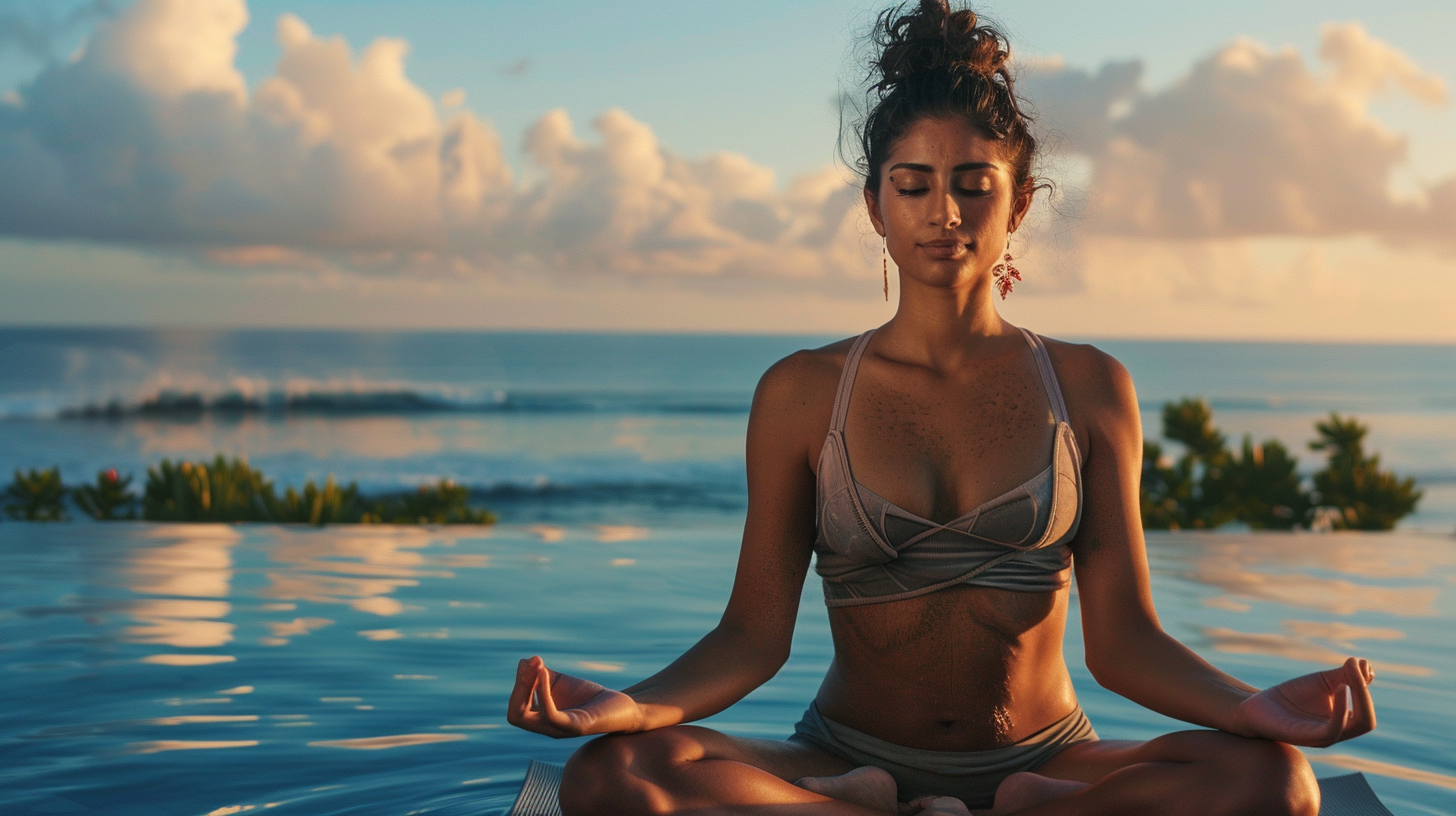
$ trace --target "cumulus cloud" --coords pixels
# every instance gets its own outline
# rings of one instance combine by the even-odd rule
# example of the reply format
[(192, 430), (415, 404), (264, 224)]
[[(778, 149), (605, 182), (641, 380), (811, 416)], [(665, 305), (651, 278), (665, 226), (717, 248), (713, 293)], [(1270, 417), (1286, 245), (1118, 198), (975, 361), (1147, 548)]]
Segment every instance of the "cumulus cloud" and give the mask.
[[(844, 279), (879, 275), (856, 187), (832, 167), (779, 184), (769, 169), (730, 152), (686, 158), (660, 143), (650, 127), (618, 109), (603, 113), (584, 134), (563, 110), (548, 112), (525, 133), (523, 170), (514, 173), (497, 132), (469, 109), (459, 88), (432, 99), (406, 74), (407, 43), (381, 37), (356, 54), (342, 38), (316, 35), (301, 18), (285, 14), (275, 24), (281, 55), (273, 75), (251, 88), (236, 66), (237, 36), (249, 22), (245, 0), (140, 0), (102, 21), (71, 60), (47, 62), (34, 79), (0, 102), (0, 235), (88, 240), (194, 252), (224, 265), (284, 269), (440, 270), (538, 276), (599, 274), (658, 275), (702, 282), (747, 279), (835, 291)], [(1406, 234), (1444, 240), (1456, 225), (1456, 178), (1433, 185), (1419, 202), (1393, 196), (1390, 175), (1406, 159), (1406, 141), (1371, 117), (1368, 103), (1379, 94), (1400, 93), (1431, 105), (1445, 102), (1444, 83), (1356, 24), (1326, 26), (1316, 71), (1293, 49), (1273, 50), (1246, 39), (1223, 46), (1166, 89), (1148, 91), (1138, 62), (1109, 63), (1092, 72), (1053, 62), (1026, 65), (1023, 88), (1035, 102), (1060, 154), (1081, 163), (1090, 193), (1083, 207), (1063, 207), (1092, 233), (1135, 238), (1206, 239), (1277, 235)], [(1049, 266), (1075, 269), (1081, 247), (1053, 217), (1032, 241), (1055, 253)]]
[(59, 39), (84, 24), (112, 13), (111, 4), (105, 0), (90, 0), (58, 14), (54, 3), (43, 5), (37, 3), (27, 10), (12, 0), (0, 3), (0, 51), (13, 47), (33, 60), (44, 63), (55, 61)]
[(382, 37), (355, 56), (342, 38), (316, 36), (302, 19), (286, 13), (276, 22), (281, 54), (275, 74), (251, 90), (236, 67), (236, 37), (249, 21), (244, 0), (140, 0), (100, 26), (74, 60), (49, 66), (0, 108), (0, 234), (70, 238), (192, 248), (223, 264), (282, 267), (340, 263), (357, 268), (419, 266), (571, 274), (597, 271), (716, 277), (731, 275), (815, 281), (868, 273), (853, 190), (832, 170), (805, 176), (778, 190), (770, 171), (733, 153), (686, 159), (661, 146), (649, 127), (617, 109), (594, 121), (595, 139), (582, 139), (563, 110), (546, 114), (525, 136), (530, 177), (515, 179), (491, 125), (463, 108), (464, 92), (452, 90), (438, 104), (405, 75), (406, 42)]
[(1319, 53), (1326, 70), (1312, 70), (1294, 48), (1272, 50), (1247, 38), (1234, 41), (1193, 66), (1189, 73), (1165, 89), (1149, 92), (1142, 87), (1139, 63), (1111, 63), (1094, 73), (1053, 63), (1029, 66), (1025, 88), (1044, 110), (1044, 125), (1063, 137), (1052, 141), (1092, 161), (1088, 226), (1095, 232), (1173, 239), (1228, 238), (1261, 236), (1420, 233), (1437, 240), (1448, 240), (1456, 221), (1456, 179), (1431, 188), (1423, 205), (1393, 195), (1391, 175), (1407, 158), (1407, 142), (1369, 114), (1369, 103), (1377, 95), (1398, 90), (1428, 105), (1443, 104), (1446, 91), (1440, 78), (1423, 71), (1398, 49), (1369, 35), (1358, 23), (1325, 25)]

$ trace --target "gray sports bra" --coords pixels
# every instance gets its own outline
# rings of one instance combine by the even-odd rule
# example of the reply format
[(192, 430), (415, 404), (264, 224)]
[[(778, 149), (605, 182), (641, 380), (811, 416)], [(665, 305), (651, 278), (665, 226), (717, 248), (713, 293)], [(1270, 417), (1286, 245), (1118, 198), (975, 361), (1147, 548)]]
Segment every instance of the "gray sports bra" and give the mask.
[(1031, 347), (1057, 424), (1049, 465), (1029, 481), (943, 525), (904, 510), (855, 481), (845, 447), (844, 430), (852, 389), (860, 361), (874, 329), (863, 333), (852, 345), (841, 373), (828, 432), (820, 454), (817, 474), (815, 568), (821, 578), (828, 607), (881, 603), (915, 597), (961, 583), (1027, 592), (1057, 590), (1066, 584), (1064, 572), (1072, 561), (1068, 543), (1077, 530), (1081, 512), (1080, 455), (1056, 377), (1040, 337), (1022, 328), (1021, 332)]

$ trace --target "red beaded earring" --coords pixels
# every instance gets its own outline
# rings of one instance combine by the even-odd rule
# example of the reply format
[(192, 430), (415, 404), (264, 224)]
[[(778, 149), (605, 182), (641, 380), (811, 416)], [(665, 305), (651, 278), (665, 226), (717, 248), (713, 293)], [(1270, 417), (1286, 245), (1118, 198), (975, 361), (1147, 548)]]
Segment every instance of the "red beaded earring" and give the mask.
[(884, 294), (886, 302), (888, 302), (888, 262), (887, 239), (882, 236), (882, 265), (884, 281)]
[(992, 269), (997, 289), (1003, 300), (1013, 290), (1014, 282), (1022, 280), (1020, 273), (1012, 264), (1013, 256), (1009, 252), (1004, 255), (1004, 259)]

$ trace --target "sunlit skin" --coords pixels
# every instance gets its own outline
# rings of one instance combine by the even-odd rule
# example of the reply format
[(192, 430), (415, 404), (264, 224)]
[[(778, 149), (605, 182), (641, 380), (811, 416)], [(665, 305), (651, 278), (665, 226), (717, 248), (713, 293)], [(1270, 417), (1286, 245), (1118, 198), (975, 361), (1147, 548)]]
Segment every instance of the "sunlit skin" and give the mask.
[[(548, 669), (538, 656), (521, 661), (506, 717), (519, 727), (555, 737), (609, 734), (579, 749), (567, 766), (562, 802), (565, 813), (968, 814), (962, 801), (944, 796), (897, 804), (893, 781), (880, 769), (862, 768), (798, 743), (732, 737), (685, 723), (720, 712), (772, 677), (787, 659), (801, 592), (813, 552), (816, 468), (850, 339), (788, 356), (765, 373), (755, 393), (746, 440), (749, 504), (733, 591), (720, 624), (667, 668), (621, 692)], [(1375, 724), (1369, 662), (1358, 659), (1260, 691), (1216, 669), (1163, 631), (1153, 608), (1138, 500), (1142, 444), (1136, 396), (1125, 368), (1092, 346), (1047, 341), (1082, 457), (1083, 511), (1072, 549), (1088, 668), (1099, 684), (1154, 711), (1209, 729), (1177, 732), (1146, 742), (1102, 740), (1067, 747), (1035, 772), (1012, 775), (998, 788), (993, 814), (1228, 814), (1314, 816), (1319, 798), (1309, 766), (1293, 745), (1324, 746), (1368, 732)], [(1018, 330), (998, 315), (992, 274), (1032, 201), (1029, 184), (1018, 184), (1000, 144), (955, 118), (919, 120), (893, 145), (865, 205), (899, 272), (897, 313), (870, 339), (848, 410), (845, 443), (858, 481), (912, 513), (944, 523), (1022, 483), (1045, 467), (1056, 427), (1031, 352)], [(826, 717), (893, 743), (930, 750), (981, 751), (1014, 743), (1069, 715), (1077, 703), (1061, 650), (1070, 593), (1067, 579), (1057, 591), (1019, 592), (964, 585), (905, 600), (828, 610), (836, 655), (814, 701)]]

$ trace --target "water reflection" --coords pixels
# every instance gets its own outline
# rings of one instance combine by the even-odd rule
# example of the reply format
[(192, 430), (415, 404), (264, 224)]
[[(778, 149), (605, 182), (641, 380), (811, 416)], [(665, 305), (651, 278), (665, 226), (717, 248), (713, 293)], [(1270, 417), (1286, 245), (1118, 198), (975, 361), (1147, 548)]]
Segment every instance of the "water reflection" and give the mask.
[(1365, 612), (1376, 612), (1405, 617), (1430, 617), (1436, 614), (1435, 603), (1440, 591), (1435, 587), (1391, 588), (1365, 585), (1342, 579), (1330, 579), (1295, 573), (1273, 574), (1230, 568), (1215, 564), (1199, 563), (1194, 571), (1185, 577), (1202, 584), (1222, 589), (1236, 596), (1343, 615)]
[(133, 743), (128, 745), (128, 753), (137, 754), (151, 754), (169, 751), (186, 750), (198, 750), (252, 747), (259, 745), (257, 740), (214, 741), (190, 740), (159, 740)]
[[(1218, 651), (1241, 654), (1259, 654), (1275, 656), (1294, 661), (1319, 664), (1326, 667), (1342, 664), (1357, 648), (1346, 640), (1327, 645), (1319, 642), (1319, 633), (1327, 624), (1294, 621), (1285, 623), (1287, 634), (1262, 633), (1247, 633), (1221, 627), (1204, 627), (1200, 630), (1212, 643)], [(1371, 660), (1377, 672), (1423, 677), (1433, 676), (1436, 672), (1429, 667), (1403, 664), (1385, 660)], [(1342, 633), (1347, 639), (1368, 638), (1388, 640), (1404, 637), (1403, 633), (1377, 629), (1375, 635), (1353, 635), (1349, 632)]]
[[(36, 683), (34, 674), (0, 673), (0, 690), (24, 701), (24, 725), (12, 734), (47, 750), (18, 754), (20, 772), (101, 812), (116, 803), (143, 772), (174, 788), (190, 813), (284, 799), (308, 813), (376, 812), (379, 790), (403, 791), (398, 813), (421, 808), (421, 791), (459, 790), (460, 780), (481, 780), (471, 813), (503, 808), (526, 755), (560, 762), (567, 747), (504, 726), (502, 712), (516, 658), (528, 648), (609, 685), (666, 662), (717, 620), (742, 528), (676, 529), (653, 522), (649, 526), (556, 524), (529, 530), (504, 524), (491, 532), (395, 528), (170, 527), (69, 525), (89, 539), (70, 550), (51, 546), (46, 554), (97, 559), (81, 587), (57, 569), (28, 575), (22, 558), (6, 562), (22, 581), (46, 588), (27, 596), (26, 614), (0, 615), (0, 638), (17, 663), (55, 662), (102, 693), (73, 696), (77, 685)], [(1347, 750), (1386, 761), (1359, 769), (1426, 782), (1395, 763), (1412, 762), (1451, 775), (1448, 761), (1405, 752), (1409, 745), (1441, 758), (1455, 722), (1447, 708), (1456, 665), (1441, 639), (1453, 618), (1445, 589), (1456, 542), (1407, 536), (1220, 536), (1149, 537), (1160, 610), (1171, 631), (1201, 631), (1210, 652), (1247, 654), (1239, 673), (1256, 684), (1338, 664), (1350, 652), (1372, 658), (1380, 674), (1381, 729)], [(829, 657), (823, 619), (809, 610), (796, 635), (796, 664), (732, 723), (749, 734), (779, 733), (799, 715)], [(1123, 729), (1166, 729), (1166, 722), (1077, 678), (1088, 715)], [(71, 788), (45, 756), (96, 769), (86, 785)], [(31, 808), (31, 799), (0, 792), (0, 813)], [(328, 797), (310, 791), (322, 781), (349, 783)], [(98, 640), (122, 653), (91, 658)], [(230, 789), (197, 779), (246, 779)], [(415, 746), (418, 752), (350, 754)], [(0, 525), (0, 544), (20, 530)], [(96, 547), (99, 534), (118, 537)]]
[(1329, 754), (1306, 750), (1306, 756), (1312, 761), (1360, 772), (1376, 774), (1420, 783), (1450, 790), (1456, 791), (1456, 776), (1414, 769), (1401, 765), (1337, 753)]
[[(1203, 600), (1204, 606), (1241, 612), (1248, 611), (1247, 599), (1343, 615), (1374, 612), (1412, 618), (1434, 616), (1441, 588), (1433, 585), (1409, 585), (1410, 579), (1431, 578), (1456, 566), (1456, 549), (1429, 537), (1390, 535), (1376, 539), (1345, 534), (1313, 535), (1229, 535), (1193, 533), (1180, 536), (1150, 534), (1150, 552), (1157, 556), (1159, 549), (1190, 555), (1179, 563), (1178, 573), (1184, 578), (1234, 595)], [(1390, 581), (1405, 585), (1381, 586), (1370, 581)], [(1337, 573), (1336, 578), (1321, 573)]]
[(197, 524), (167, 524), (154, 527), (144, 533), (145, 538), (169, 543), (158, 546), (134, 548), (124, 572), (127, 587), (137, 594), (197, 598), (228, 598), (233, 573), (231, 551), (243, 537), (239, 532), (225, 525)]
[[(278, 600), (346, 604), (358, 611), (384, 617), (395, 616), (405, 611), (405, 605), (391, 596), (398, 588), (418, 586), (420, 578), (454, 578), (454, 571), (429, 568), (436, 566), (486, 566), (489, 559), (475, 558), (433, 560), (418, 551), (439, 540), (438, 534), (415, 528), (384, 527), (377, 529), (362, 527), (345, 530), (311, 531), (282, 530), (269, 548), (270, 560), (291, 567), (286, 571), (268, 571), (269, 585), (258, 593), (263, 597)], [(275, 632), (273, 638), (286, 637)]]
[(148, 664), (172, 666), (201, 666), (235, 662), (237, 657), (229, 655), (187, 654), (154, 654), (141, 658), (139, 662)]
[[(225, 620), (232, 610), (229, 598), (233, 576), (232, 550), (243, 538), (235, 529), (222, 525), (165, 525), (145, 530), (143, 540), (163, 543), (132, 548), (121, 572), (123, 584), (134, 594), (151, 597), (127, 603), (127, 611), (136, 624), (122, 628), (121, 637), (125, 642), (183, 648), (214, 648), (233, 642), (236, 625)], [(139, 661), (146, 664), (182, 667), (213, 665), (237, 660), (231, 655), (186, 653), (146, 655)]]
[(310, 742), (306, 744), (311, 747), (330, 747), (361, 750), (377, 750), (434, 743), (460, 741), (468, 738), (466, 734), (418, 733), (387, 736)]

